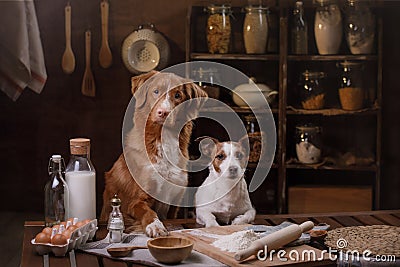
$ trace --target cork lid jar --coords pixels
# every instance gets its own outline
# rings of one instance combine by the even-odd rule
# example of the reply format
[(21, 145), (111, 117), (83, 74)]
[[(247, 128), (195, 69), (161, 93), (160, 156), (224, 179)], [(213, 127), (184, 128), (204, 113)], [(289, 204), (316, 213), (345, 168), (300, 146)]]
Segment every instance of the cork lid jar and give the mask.
[(70, 139), (70, 153), (73, 155), (84, 155), (89, 153), (90, 149), (90, 139), (84, 138), (72, 138), (74, 139)]

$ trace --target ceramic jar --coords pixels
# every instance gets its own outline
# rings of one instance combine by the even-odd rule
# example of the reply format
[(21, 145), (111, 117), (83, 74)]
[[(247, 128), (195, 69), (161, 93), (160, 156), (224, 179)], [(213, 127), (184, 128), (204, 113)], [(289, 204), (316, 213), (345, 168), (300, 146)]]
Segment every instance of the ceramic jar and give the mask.
[(317, 47), (319, 54), (326, 55), (337, 54), (339, 50), (342, 39), (342, 19), (341, 12), (339, 7), (334, 1), (330, 0), (315, 0), (319, 4), (316, 10), (314, 26), (315, 39)]

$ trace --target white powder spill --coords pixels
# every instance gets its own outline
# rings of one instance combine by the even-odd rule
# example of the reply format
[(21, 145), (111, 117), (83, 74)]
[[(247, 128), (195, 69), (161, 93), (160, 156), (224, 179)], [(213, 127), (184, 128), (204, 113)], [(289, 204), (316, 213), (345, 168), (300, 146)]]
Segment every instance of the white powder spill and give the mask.
[(212, 243), (212, 245), (224, 251), (233, 252), (237, 252), (244, 249), (248, 248), (252, 243), (254, 241), (260, 238), (254, 231), (250, 230), (244, 230), (246, 231), (241, 231), (233, 233), (233, 234), (221, 236), (221, 237)]

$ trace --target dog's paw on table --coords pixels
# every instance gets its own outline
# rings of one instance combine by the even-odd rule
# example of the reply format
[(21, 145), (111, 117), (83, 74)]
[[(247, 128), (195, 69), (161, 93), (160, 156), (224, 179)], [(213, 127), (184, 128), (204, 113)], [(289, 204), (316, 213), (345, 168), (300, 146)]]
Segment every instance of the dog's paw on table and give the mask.
[(167, 236), (169, 234), (167, 230), (163, 224), (159, 219), (155, 219), (153, 222), (146, 226), (146, 227), (145, 231), (148, 236), (151, 237)]

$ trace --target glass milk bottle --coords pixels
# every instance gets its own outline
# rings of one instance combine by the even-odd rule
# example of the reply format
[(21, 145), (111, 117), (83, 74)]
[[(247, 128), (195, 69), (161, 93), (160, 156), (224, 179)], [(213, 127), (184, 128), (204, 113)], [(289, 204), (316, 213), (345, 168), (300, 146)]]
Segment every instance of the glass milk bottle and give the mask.
[(44, 191), (45, 191), (45, 200), (44, 204), (45, 208), (45, 222), (46, 226), (50, 227), (56, 224), (58, 224), (66, 218), (65, 214), (68, 209), (69, 195), (69, 190), (64, 178), (65, 166), (63, 158), (59, 155), (53, 155), (49, 161), (48, 171), (50, 176), (50, 180), (46, 183)]
[(96, 175), (94, 167), (90, 160), (90, 139), (80, 138), (70, 139), (70, 147), (71, 157), (66, 169), (66, 179), (70, 192), (70, 201), (69, 205), (68, 218), (72, 217), (76, 217), (80, 220), (91, 219), (96, 219)]
[(315, 19), (314, 30), (316, 43), (318, 50), (319, 54), (324, 55), (337, 54), (339, 50), (342, 39), (342, 18), (340, 9), (336, 2), (332, 0), (316, 0), (319, 5), (316, 10)]

